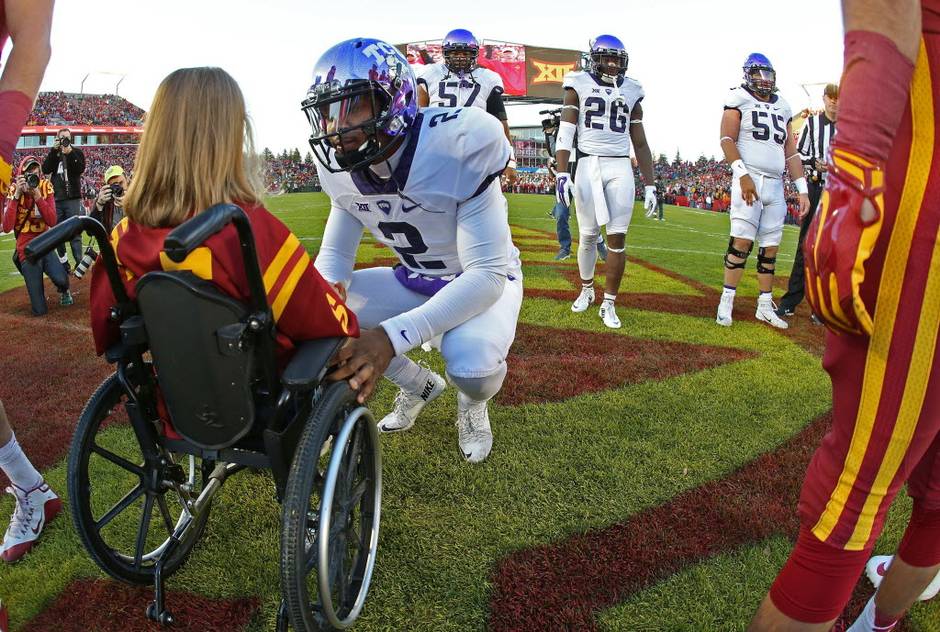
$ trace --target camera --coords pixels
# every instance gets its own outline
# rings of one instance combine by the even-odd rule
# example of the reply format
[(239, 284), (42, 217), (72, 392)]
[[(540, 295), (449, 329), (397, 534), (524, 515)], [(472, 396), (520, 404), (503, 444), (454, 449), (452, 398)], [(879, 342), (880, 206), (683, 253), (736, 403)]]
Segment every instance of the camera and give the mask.
[(94, 262), (98, 255), (97, 251), (90, 244), (85, 250), (82, 258), (76, 266), (74, 273), (75, 277), (80, 279)]
[(110, 188), (113, 197), (121, 197), (124, 193), (124, 188), (119, 184), (110, 184)]
[(24, 175), (26, 184), (28, 188), (33, 189), (39, 186), (40, 179), (38, 175), (34, 173), (28, 173)]
[(67, 137), (61, 137), (59, 141), (60, 142), (60, 146), (64, 147), (68, 147), (71, 143), (71, 140)]

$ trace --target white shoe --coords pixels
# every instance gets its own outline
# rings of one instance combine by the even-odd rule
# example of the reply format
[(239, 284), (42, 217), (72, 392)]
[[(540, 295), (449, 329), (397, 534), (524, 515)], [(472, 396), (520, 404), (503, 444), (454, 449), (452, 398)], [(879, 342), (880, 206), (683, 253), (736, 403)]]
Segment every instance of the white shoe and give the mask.
[(386, 432), (406, 431), (413, 426), (418, 415), (425, 406), (439, 396), (446, 388), (446, 381), (442, 377), (427, 368), (427, 378), (420, 393), (410, 393), (400, 390), (395, 400), (393, 411), (384, 417), (377, 425), (379, 431)]
[(618, 329), (621, 328), (621, 322), (616, 313), (614, 301), (604, 300), (599, 310), (598, 314), (608, 328)]
[(572, 304), (571, 309), (573, 312), (578, 313), (586, 311), (590, 305), (594, 304), (595, 297), (594, 286), (586, 287), (582, 286), (581, 292), (577, 298)]
[(471, 463), (479, 463), (486, 459), (492, 448), (493, 438), (488, 413), (487, 402), (476, 402), (466, 397), (463, 393), (458, 393), (458, 411), (456, 424), (458, 431), (458, 441), (461, 452), (465, 459)]
[(733, 310), (734, 294), (724, 293), (723, 291), (718, 308), (716, 320), (717, 324), (728, 327), (732, 326), (732, 314)]
[[(890, 565), (893, 560), (893, 556), (873, 556), (866, 565), (866, 574), (873, 586), (877, 589), (882, 581)], [(918, 598), (918, 601), (927, 601), (933, 599), (940, 591), (940, 573), (939, 573)]]
[(0, 559), (10, 563), (18, 561), (32, 549), (46, 523), (52, 521), (61, 510), (61, 501), (43, 480), (39, 485), (30, 490), (24, 490), (14, 485), (6, 488), (6, 492), (13, 495), (16, 503), (10, 525), (5, 534), (0, 549)]
[(755, 315), (756, 319), (767, 323), (779, 329), (788, 329), (788, 323), (777, 315), (775, 305), (769, 297), (765, 298), (763, 296), (758, 298), (758, 303)]

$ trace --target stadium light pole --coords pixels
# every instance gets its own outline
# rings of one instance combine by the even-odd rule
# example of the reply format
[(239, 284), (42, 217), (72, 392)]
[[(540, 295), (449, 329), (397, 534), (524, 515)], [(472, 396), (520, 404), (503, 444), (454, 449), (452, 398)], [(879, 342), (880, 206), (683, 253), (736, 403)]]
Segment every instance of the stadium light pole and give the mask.
[(84, 94), (84, 85), (85, 81), (89, 78), (91, 73), (89, 73), (85, 75), (85, 76), (82, 80), (80, 86), (80, 94)]

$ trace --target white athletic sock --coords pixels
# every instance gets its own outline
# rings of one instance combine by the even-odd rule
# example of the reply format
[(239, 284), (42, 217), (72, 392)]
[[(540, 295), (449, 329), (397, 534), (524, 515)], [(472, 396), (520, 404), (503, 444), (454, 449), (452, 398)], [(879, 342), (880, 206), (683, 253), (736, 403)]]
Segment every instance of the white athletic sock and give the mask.
[(25, 490), (30, 490), (42, 483), (42, 476), (32, 465), (16, 440), (15, 436), (12, 436), (9, 442), (0, 448), (0, 467), (14, 485)]
[(897, 626), (898, 620), (891, 622), (880, 622), (878, 620), (875, 602), (875, 596), (871, 597), (861, 615), (846, 632), (890, 632)]
[(736, 295), (736, 288), (729, 287), (727, 286), (723, 286), (723, 292), (721, 292), (725, 295), (729, 295), (733, 297)]
[(607, 302), (614, 303), (616, 298), (616, 294), (610, 294), (605, 292), (604, 295), (604, 301)]
[(406, 356), (397, 356), (390, 362), (388, 370), (384, 373), (386, 377), (404, 391), (408, 393), (420, 393), (425, 386), (429, 376), (430, 370), (418, 364)]

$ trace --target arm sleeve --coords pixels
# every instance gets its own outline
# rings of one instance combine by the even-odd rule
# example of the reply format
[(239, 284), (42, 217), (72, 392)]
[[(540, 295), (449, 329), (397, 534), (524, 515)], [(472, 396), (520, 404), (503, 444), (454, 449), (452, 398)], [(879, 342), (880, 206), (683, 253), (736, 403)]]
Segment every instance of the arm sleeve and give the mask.
[(493, 87), (488, 98), (487, 97), (486, 108), (487, 112), (494, 116), (501, 121), (508, 119), (502, 97), (503, 93), (503, 88), (497, 85)]
[(357, 250), (362, 237), (363, 225), (347, 211), (334, 203), (331, 208), (324, 232), (323, 239), (315, 261), (315, 266), (318, 272), (330, 283), (341, 283), (348, 288), (351, 279)]
[[(463, 271), (460, 275), (422, 305), (381, 323), (398, 356), (458, 326), (487, 309), (497, 301), (503, 292), (507, 277), (509, 232), (506, 204), (498, 183), (493, 181), (485, 192), (459, 205), (457, 211), (457, 248)], [(400, 334), (404, 331), (407, 337)]]

